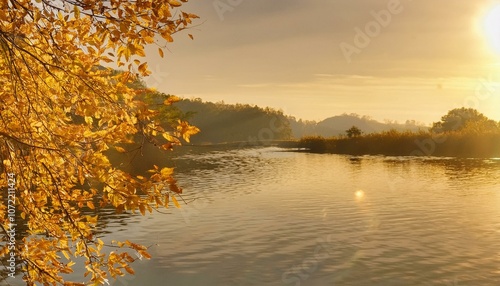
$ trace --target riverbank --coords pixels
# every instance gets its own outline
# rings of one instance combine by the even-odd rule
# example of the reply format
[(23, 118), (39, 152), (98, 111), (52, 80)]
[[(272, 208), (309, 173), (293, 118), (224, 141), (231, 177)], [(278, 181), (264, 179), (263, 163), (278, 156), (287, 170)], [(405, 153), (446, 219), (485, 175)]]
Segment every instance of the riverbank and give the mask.
[(301, 139), (298, 143), (297, 147), (304, 150), (315, 153), (329, 153), (355, 155), (377, 155), (400, 156), (437, 156), (456, 157), (479, 158), (496, 158), (500, 157), (500, 133), (476, 133), (454, 132), (439, 134), (428, 132), (404, 132), (390, 131), (388, 132), (376, 133), (353, 137), (335, 137), (331, 138), (315, 137), (306, 137)]

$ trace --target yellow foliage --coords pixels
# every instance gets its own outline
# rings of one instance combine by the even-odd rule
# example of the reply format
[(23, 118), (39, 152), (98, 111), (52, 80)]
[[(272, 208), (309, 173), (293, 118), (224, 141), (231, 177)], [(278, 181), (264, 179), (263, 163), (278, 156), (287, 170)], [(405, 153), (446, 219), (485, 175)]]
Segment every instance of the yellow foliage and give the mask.
[[(135, 89), (131, 86), (138, 78), (138, 74), (146, 76), (151, 73), (144, 59), (147, 44), (160, 45), (159, 53), (162, 57), (166, 43), (173, 41), (172, 35), (187, 28), (196, 15), (175, 11), (185, 0), (115, 1), (0, 1), (0, 98), (0, 187), (11, 186), (16, 189), (15, 209), (26, 224), (28, 232), (16, 245), (17, 260), (23, 268), (25, 282), (29, 285), (97, 285), (105, 283), (107, 277), (134, 273), (129, 264), (134, 261), (127, 253), (101, 253), (104, 242), (93, 236), (99, 220), (97, 216), (83, 215), (85, 211), (111, 206), (118, 211), (139, 211), (143, 214), (160, 205), (167, 207), (170, 193), (181, 193), (172, 176), (174, 170), (155, 168), (149, 178), (133, 176), (113, 166), (104, 151), (113, 146), (117, 152), (127, 152), (122, 146), (133, 142), (134, 135), (146, 138), (145, 142), (155, 142), (156, 138), (170, 141), (161, 148), (167, 149), (179, 144), (180, 136), (186, 140), (198, 130), (184, 121), (175, 129), (168, 131), (153, 121), (154, 113), (139, 99), (148, 89)], [(83, 257), (86, 262), (86, 278), (78, 282), (65, 281), (61, 273), (72, 273), (73, 259)], [(3, 227), (2, 239), (6, 241), (8, 234), (7, 197), (4, 193), (0, 205), (0, 222)], [(119, 245), (137, 252), (144, 258), (150, 257), (145, 247), (126, 242)], [(107, 62), (127, 68), (123, 73), (104, 66)], [(163, 37), (166, 41), (164, 45), (154, 40)], [(5, 256), (9, 253), (2, 247), (0, 254)], [(174, 97), (164, 104), (170, 104), (175, 101)], [(178, 206), (177, 200), (172, 196), (173, 203)]]
[(180, 205), (175, 197), (176, 196), (172, 196), (172, 200), (176, 208), (180, 208)]
[(187, 122), (179, 120), (179, 124), (177, 127), (177, 131), (179, 135), (183, 137), (183, 138), (186, 142), (190, 142), (189, 141), (190, 136), (195, 134), (199, 132), (200, 131), (197, 127), (189, 125)]

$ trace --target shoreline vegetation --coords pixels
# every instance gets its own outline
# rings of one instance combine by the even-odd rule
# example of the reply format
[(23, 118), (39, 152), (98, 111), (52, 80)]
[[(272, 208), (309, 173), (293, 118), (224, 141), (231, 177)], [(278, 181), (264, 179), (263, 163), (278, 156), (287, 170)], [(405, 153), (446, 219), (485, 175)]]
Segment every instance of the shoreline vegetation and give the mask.
[(342, 136), (327, 138), (319, 136), (310, 136), (295, 140), (280, 140), (257, 142), (226, 142), (211, 144), (189, 144), (184, 146), (203, 147), (225, 147), (240, 148), (264, 146), (274, 146), (282, 148), (296, 149), (297, 152), (306, 152), (324, 154), (334, 154), (358, 156), (369, 155), (400, 156), (425, 156), (471, 158), (500, 158), (500, 133), (489, 133), (481, 134), (456, 132), (444, 134), (435, 134), (431, 132), (401, 132), (393, 130), (379, 133), (374, 133), (353, 137)]
[[(500, 122), (494, 121), (472, 108), (457, 108), (451, 110), (430, 126), (418, 124), (414, 121), (408, 121), (403, 125), (395, 123), (385, 124), (356, 115), (335, 116), (321, 122), (304, 122), (285, 115), (282, 111), (243, 104), (232, 104), (204, 102), (200, 99), (181, 99), (174, 105), (165, 106), (148, 98), (147, 99), (161, 107), (158, 111), (158, 121), (165, 125), (171, 124), (170, 118), (182, 118), (202, 130), (193, 136), (187, 146), (199, 147), (244, 148), (248, 147), (271, 146), (293, 149), (302, 152), (343, 154), (355, 156), (366, 155), (409, 156), (429, 156), (471, 158), (500, 158)], [(297, 128), (301, 121), (304, 126)], [(141, 142), (136, 142), (139, 147)]]
[(450, 111), (437, 122), (433, 123), (432, 127), (425, 130), (411, 131), (392, 130), (365, 134), (357, 125), (345, 130), (345, 135), (340, 135), (329, 137), (325, 137), (317, 135), (303, 137), (297, 140), (283, 136), (278, 136), (277, 140), (231, 141), (208, 144), (192, 144), (198, 146), (221, 146), (239, 148), (257, 146), (274, 146), (286, 148), (294, 148), (302, 152), (343, 154), (356, 156), (365, 155), (410, 156), (429, 156), (471, 158), (500, 158), (500, 123), (490, 119), (472, 108), (457, 108)]
[(325, 138), (317, 136), (315, 137), (304, 137), (298, 141), (298, 149), (314, 153), (329, 153), (351, 155), (355, 156), (366, 155), (409, 156), (428, 156), (447, 157), (470, 158), (500, 158), (500, 133), (472, 133), (452, 132), (444, 134), (435, 134), (431, 132), (408, 132), (388, 131), (390, 132), (375, 133), (353, 137), (343, 137)]
[(430, 130), (410, 131), (401, 132), (393, 130), (377, 133), (363, 134), (359, 127), (353, 126), (347, 130), (345, 136), (341, 136), (329, 138), (317, 137), (304, 137), (299, 142), (299, 148), (303, 148), (316, 153), (330, 153), (356, 155), (378, 155), (401, 156), (434, 156), (468, 158), (500, 158), (500, 123), (488, 118), (473, 108), (457, 108), (449, 111), (446, 115), (442, 116), (440, 121), (434, 122)]

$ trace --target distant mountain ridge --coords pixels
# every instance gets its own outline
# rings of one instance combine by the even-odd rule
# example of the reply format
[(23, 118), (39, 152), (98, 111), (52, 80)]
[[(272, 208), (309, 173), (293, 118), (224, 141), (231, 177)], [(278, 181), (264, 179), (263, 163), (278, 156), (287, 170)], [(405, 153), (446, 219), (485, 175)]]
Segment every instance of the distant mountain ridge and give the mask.
[(300, 138), (306, 136), (315, 136), (330, 137), (334, 136), (345, 135), (345, 131), (353, 126), (358, 127), (364, 133), (377, 133), (390, 130), (405, 131), (412, 131), (427, 130), (430, 128), (423, 124), (412, 120), (408, 120), (403, 124), (392, 121), (384, 123), (374, 120), (367, 116), (361, 116), (357, 114), (343, 114), (336, 116), (330, 117), (319, 122), (311, 121), (296, 120), (294, 117), (289, 117), (290, 125), (292, 131), (292, 135), (296, 138)]

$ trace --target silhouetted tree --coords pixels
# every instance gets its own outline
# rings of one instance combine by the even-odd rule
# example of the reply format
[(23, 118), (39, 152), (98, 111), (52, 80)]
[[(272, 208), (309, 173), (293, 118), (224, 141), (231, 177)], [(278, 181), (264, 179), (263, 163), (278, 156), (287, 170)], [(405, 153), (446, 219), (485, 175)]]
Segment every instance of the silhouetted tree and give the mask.
[(469, 128), (479, 129), (483, 132), (487, 130), (493, 130), (498, 129), (498, 124), (494, 121), (489, 119), (481, 113), (475, 109), (462, 107), (451, 110), (445, 115), (440, 119), (442, 120), (438, 122), (434, 122), (431, 131), (436, 133), (440, 133), (454, 131), (460, 131)]
[(346, 131), (348, 137), (350, 138), (360, 136), (362, 133), (361, 129), (357, 128), (359, 127), (353, 126), (347, 130)]

